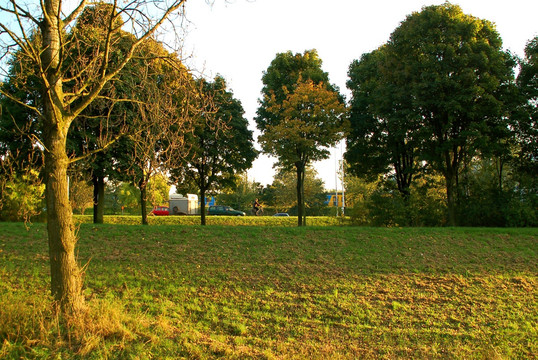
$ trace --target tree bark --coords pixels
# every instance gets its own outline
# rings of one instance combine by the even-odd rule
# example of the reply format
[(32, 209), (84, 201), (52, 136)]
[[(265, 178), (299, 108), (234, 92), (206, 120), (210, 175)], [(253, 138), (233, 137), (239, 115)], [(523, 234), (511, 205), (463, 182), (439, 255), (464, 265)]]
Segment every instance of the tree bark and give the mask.
[(449, 174), (445, 175), (446, 187), (447, 201), (448, 215), (448, 226), (457, 226), (456, 215), (456, 200), (454, 195), (455, 193), (454, 178)]
[(206, 218), (205, 199), (206, 198), (205, 191), (206, 193), (205, 187), (201, 187), (200, 190), (201, 200), (201, 225), (205, 226), (206, 224)]
[(104, 224), (104, 202), (105, 198), (104, 196), (105, 190), (105, 186), (104, 177), (102, 176), (92, 175), (93, 191), (93, 204), (94, 202), (93, 209), (94, 209), (93, 220), (94, 224)]
[[(206, 192), (209, 187), (209, 185), (207, 181), (206, 180), (206, 169), (204, 164), (202, 163), (203, 164), (198, 167), (198, 186), (200, 191), (201, 199), (201, 225), (204, 226), (206, 225), (205, 200), (205, 196)], [(201, 140), (202, 142), (202, 146), (204, 146), (203, 143), (204, 140), (202, 136)]]
[(67, 171), (68, 158), (65, 152), (65, 137), (58, 131), (52, 131), (47, 135), (45, 166), (47, 217), (47, 224), (51, 273), (51, 292), (64, 314), (77, 314), (84, 306), (84, 299), (82, 293), (82, 274), (76, 260), (75, 247), (77, 240), (75, 235), (72, 211), (68, 196)]
[(67, 135), (72, 119), (65, 114), (64, 109), (62, 79), (58, 70), (61, 47), (59, 23), (60, 1), (44, 1), (44, 10), (47, 14), (41, 25), (44, 52), (40, 56), (45, 69), (44, 79), (46, 83), (43, 93), (43, 135), (45, 150), (45, 172), (47, 215), (47, 223), (51, 276), (51, 292), (61, 311), (65, 315), (77, 315), (84, 307), (84, 298), (82, 294), (82, 272), (76, 261), (75, 251), (76, 239), (71, 206), (69, 200), (67, 174), (69, 160), (66, 151), (66, 145)]
[(301, 163), (296, 163), (297, 179), (297, 183), (296, 187), (297, 197), (298, 219), (298, 226), (303, 226), (306, 224), (303, 222), (304, 212), (304, 196), (303, 198), (304, 192), (304, 165)]
[(141, 215), (142, 217), (142, 225), (148, 225), (147, 214), (147, 183), (144, 179), (139, 182), (140, 196)]

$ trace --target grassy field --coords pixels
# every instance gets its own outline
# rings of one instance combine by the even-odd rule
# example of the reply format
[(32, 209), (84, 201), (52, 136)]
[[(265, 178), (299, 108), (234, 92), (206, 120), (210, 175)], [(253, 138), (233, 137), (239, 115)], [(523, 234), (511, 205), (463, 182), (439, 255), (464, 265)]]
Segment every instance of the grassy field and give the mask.
[(0, 358), (71, 359), (215, 359), (364, 359), (373, 358), (446, 359), (533, 359), (538, 355), (538, 229), (368, 228), (347, 227), (173, 226), (100, 225), (82, 224), (79, 230), (79, 260), (86, 266), (85, 291), (89, 310), (79, 324), (61, 324), (52, 312), (48, 289), (48, 255), (45, 224), (33, 224), (27, 231), (23, 224), (0, 223)]

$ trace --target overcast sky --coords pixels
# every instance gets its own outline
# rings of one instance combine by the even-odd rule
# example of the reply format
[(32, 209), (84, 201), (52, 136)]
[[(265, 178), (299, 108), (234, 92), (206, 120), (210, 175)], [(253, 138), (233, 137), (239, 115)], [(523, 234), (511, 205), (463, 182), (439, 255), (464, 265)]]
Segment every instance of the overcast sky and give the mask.
[[(443, 3), (444, 1), (410, 0), (252, 0), (215, 0), (211, 7), (203, 0), (189, 0), (186, 4), (186, 11), (189, 24), (184, 49), (185, 63), (194, 70), (210, 77), (220, 74), (226, 79), (236, 98), (241, 100), (255, 138), (259, 135), (253, 120), (255, 115), (262, 86), (261, 77), (276, 54), (290, 50), (295, 53), (316, 48), (323, 62), (323, 70), (329, 73), (330, 80), (349, 98), (349, 93), (345, 85), (349, 64), (364, 53), (372, 51), (387, 41), (394, 30), (407, 15), (420, 10), (424, 6)], [(521, 56), (526, 42), (538, 34), (538, 0), (461, 0), (451, 2), (461, 6), (465, 13), (494, 22), (503, 40), (504, 47)], [(341, 159), (341, 147), (332, 150), (332, 159), (315, 164), (319, 175), (324, 181), (327, 189), (335, 189), (335, 163)], [(272, 167), (273, 161), (266, 156), (260, 156), (249, 173), (249, 178), (265, 185), (272, 182), (273, 171)]]

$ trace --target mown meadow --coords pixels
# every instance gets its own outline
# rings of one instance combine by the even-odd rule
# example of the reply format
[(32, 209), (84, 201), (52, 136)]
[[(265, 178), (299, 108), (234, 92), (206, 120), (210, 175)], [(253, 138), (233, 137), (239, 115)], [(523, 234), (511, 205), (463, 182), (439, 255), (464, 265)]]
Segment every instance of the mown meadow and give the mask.
[(342, 359), (397, 358), (420, 359), (535, 359), (538, 353), (538, 229), (432, 228), (365, 228), (346, 226), (312, 226), (303, 228), (275, 226), (116, 225), (79, 224), (79, 261), (85, 265), (85, 292), (88, 310), (78, 322), (61, 322), (53, 312), (48, 290), (49, 272), (45, 224), (0, 223), (0, 359), (59, 359)]

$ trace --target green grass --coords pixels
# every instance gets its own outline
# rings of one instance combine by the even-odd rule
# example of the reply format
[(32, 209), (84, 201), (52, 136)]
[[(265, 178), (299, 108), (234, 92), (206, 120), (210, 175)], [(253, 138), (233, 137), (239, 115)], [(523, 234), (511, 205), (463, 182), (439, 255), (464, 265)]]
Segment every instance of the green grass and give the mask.
[(90, 308), (80, 324), (63, 325), (52, 313), (47, 287), (49, 274), (46, 229), (43, 224), (33, 224), (27, 232), (22, 224), (1, 223), (0, 230), (0, 358), (73, 359), (167, 359), (183, 358), (202, 359), (329, 359), (382, 358), (529, 359), (538, 355), (538, 231), (534, 229), (376, 228), (337, 227), (211, 226), (143, 226), (81, 224), (79, 232), (79, 259), (82, 264), (88, 263), (84, 291)]

